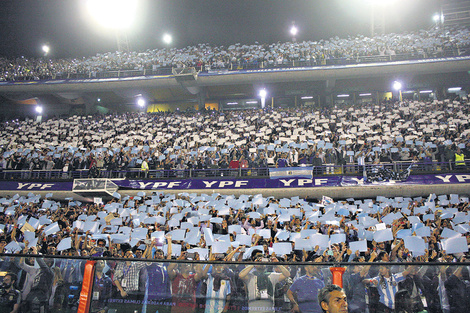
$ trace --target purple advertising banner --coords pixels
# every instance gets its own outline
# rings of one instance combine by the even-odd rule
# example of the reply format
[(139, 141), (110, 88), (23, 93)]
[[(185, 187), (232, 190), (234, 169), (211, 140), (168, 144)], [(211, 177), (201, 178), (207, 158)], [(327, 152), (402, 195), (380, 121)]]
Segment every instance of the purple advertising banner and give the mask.
[[(411, 175), (406, 181), (399, 181), (377, 182), (372, 183), (364, 182), (363, 176), (335, 176), (307, 178), (303, 177), (253, 179), (234, 178), (214, 179), (192, 179), (170, 180), (111, 180), (122, 189), (157, 190), (194, 190), (198, 189), (202, 190), (225, 189), (296, 188), (332, 187), (351, 186), (369, 186), (392, 185), (420, 185), (443, 184), (455, 184), (470, 183), (470, 173), (461, 173), (458, 174)], [(72, 191), (73, 182), (26, 182), (0, 181), (0, 190), (29, 190)]]

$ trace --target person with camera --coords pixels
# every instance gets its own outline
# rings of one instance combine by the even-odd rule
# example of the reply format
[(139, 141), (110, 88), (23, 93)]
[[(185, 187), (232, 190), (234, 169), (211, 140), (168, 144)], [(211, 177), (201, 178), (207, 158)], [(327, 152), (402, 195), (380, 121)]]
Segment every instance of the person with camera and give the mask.
[(257, 252), (253, 257), (253, 261), (261, 263), (258, 265), (247, 265), (239, 274), (239, 278), (243, 280), (248, 290), (248, 306), (249, 312), (256, 312), (260, 313), (265, 312), (271, 312), (275, 311), (274, 304), (274, 289), (276, 284), (290, 277), (290, 273), (286, 267), (281, 265), (276, 266), (277, 271), (269, 269), (266, 263), (271, 262), (280, 262), (275, 256), (268, 258), (264, 258), (262, 252)]
[(0, 312), (10, 313), (14, 313), (18, 312), (20, 306), (21, 296), (20, 291), (14, 288), (14, 284), (15, 284), (17, 280), (17, 276), (12, 273), (8, 273), (4, 276), (2, 285), (0, 287)]

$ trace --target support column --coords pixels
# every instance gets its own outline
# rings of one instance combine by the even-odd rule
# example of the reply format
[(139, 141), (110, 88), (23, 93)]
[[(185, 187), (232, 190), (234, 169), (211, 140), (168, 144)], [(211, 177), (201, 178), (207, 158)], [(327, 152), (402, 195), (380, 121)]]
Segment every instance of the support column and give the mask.
[(345, 268), (341, 267), (331, 267), (330, 270), (331, 271), (333, 276), (332, 279), (332, 283), (339, 286), (339, 287), (343, 288), (343, 281), (342, 277), (345, 271)]
[(198, 110), (200, 111), (205, 109), (205, 99), (206, 101), (205, 92), (205, 88), (200, 88), (200, 90), (198, 94), (197, 93), (198, 106)]
[(94, 269), (96, 262), (90, 260), (86, 262), (83, 278), (82, 287), (80, 295), (79, 307), (76, 313), (85, 313), (89, 312), (90, 307), (92, 299), (92, 292), (94, 280)]

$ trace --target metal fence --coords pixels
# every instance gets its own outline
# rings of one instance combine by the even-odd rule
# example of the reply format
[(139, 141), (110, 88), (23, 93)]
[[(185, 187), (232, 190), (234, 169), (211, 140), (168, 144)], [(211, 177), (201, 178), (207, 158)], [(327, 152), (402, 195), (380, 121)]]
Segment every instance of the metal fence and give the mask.
[[(218, 168), (196, 169), (152, 169), (148, 171), (143, 171), (139, 168), (127, 168), (129, 169), (117, 170), (98, 169), (96, 172), (85, 169), (68, 171), (56, 170), (6, 170), (0, 171), (0, 180), (69, 180), (83, 178), (117, 178), (140, 179), (177, 179), (188, 178), (247, 177), (258, 178), (270, 176), (270, 168)], [(307, 163), (304, 168), (311, 168), (313, 176), (338, 175), (362, 175), (366, 172), (372, 171), (377, 167), (385, 168), (395, 172), (405, 171), (411, 166), (411, 174), (438, 173), (447, 172), (449, 173), (466, 171), (470, 169), (470, 159), (466, 159), (462, 165), (456, 165), (455, 162), (421, 162), (402, 161), (390, 163), (383, 163), (377, 164), (365, 163), (363, 166), (356, 163), (348, 163), (343, 165), (329, 164), (324, 164), (320, 166), (313, 166)], [(292, 172), (291, 176), (295, 176), (295, 171), (291, 171), (286, 167), (286, 173)]]

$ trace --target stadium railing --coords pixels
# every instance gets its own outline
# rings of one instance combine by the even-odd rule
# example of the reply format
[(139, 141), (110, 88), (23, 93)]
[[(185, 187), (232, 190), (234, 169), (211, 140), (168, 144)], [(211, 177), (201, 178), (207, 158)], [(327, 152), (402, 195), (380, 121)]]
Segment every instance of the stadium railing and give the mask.
[[(248, 292), (244, 291), (245, 282), (238, 277), (243, 270), (251, 265), (250, 276), (259, 273), (277, 273), (278, 281), (268, 293), (267, 311), (289, 311), (293, 306), (285, 295), (293, 284), (302, 288), (307, 288), (310, 298), (302, 299), (311, 305), (317, 305), (317, 292), (323, 285), (334, 284), (344, 288), (350, 310), (355, 306), (363, 306), (364, 310), (379, 305), (379, 298), (374, 296), (385, 280), (382, 275), (392, 274), (394, 283), (393, 294), (396, 309), (402, 309), (398, 312), (440, 311), (445, 307), (456, 310), (460, 304), (465, 307), (467, 293), (456, 289), (467, 284), (469, 263), (440, 263), (426, 262), (394, 263), (388, 262), (370, 263), (341, 262), (337, 263), (287, 262), (276, 262), (264, 260), (257, 262), (206, 261), (121, 258), (98, 258), (5, 254), (0, 254), (0, 284), (9, 272), (19, 276), (13, 288), (27, 290), (24, 285), (20, 285), (26, 272), (22, 268), (25, 262), (36, 269), (36, 277), (42, 277), (40, 285), (36, 284), (30, 289), (29, 294), (21, 299), (21, 308), (30, 312), (104, 312), (109, 313), (170, 311), (172, 307), (203, 309), (220, 301), (231, 312), (246, 312), (253, 300), (249, 289), (257, 286), (251, 284), (247, 284)], [(170, 288), (173, 281), (168, 275), (169, 265), (179, 268), (189, 266), (189, 273), (199, 272), (209, 266), (207, 275), (193, 285), (187, 295), (176, 294), (174, 287)], [(138, 264), (139, 273), (134, 277), (139, 289), (122, 296), (114, 281), (117, 274), (115, 270), (117, 265), (126, 262)], [(226, 291), (231, 290), (229, 298), (227, 292), (214, 292), (212, 283), (208, 283), (211, 276), (215, 277), (214, 267), (216, 267)], [(310, 277), (314, 276), (311, 286), (301, 279), (308, 272)], [(367, 274), (358, 281), (355, 277), (362, 269)], [(300, 292), (299, 288), (292, 288), (294, 292)], [(416, 297), (410, 298), (412, 294), (418, 293)], [(286, 271), (291, 276), (286, 278)], [(72, 273), (70, 265), (75, 269)], [(124, 268), (131, 268), (125, 264)], [(122, 274), (127, 275), (129, 270)]]
[[(88, 169), (83, 169), (68, 171), (63, 171), (59, 169), (53, 170), (11, 170), (7, 169), (0, 171), (0, 180), (67, 180), (83, 178), (117, 178), (140, 179), (172, 179), (195, 178), (240, 177), (262, 178), (270, 176), (270, 167), (266, 168), (233, 168), (185, 169), (152, 169), (148, 171), (142, 171), (141, 168), (130, 168), (118, 170), (97, 169), (95, 172)], [(454, 161), (444, 162), (423, 162), (401, 161), (375, 164), (367, 163), (363, 166), (356, 163), (348, 163), (343, 165), (327, 164), (313, 167), (311, 164), (306, 164), (298, 168), (311, 168), (313, 176), (336, 175), (357, 175), (361, 176), (368, 171), (373, 171), (376, 167), (386, 168), (392, 171), (397, 172), (406, 171), (411, 165), (411, 174), (454, 173), (466, 171), (470, 170), (470, 159), (465, 159), (465, 165), (456, 165)], [(285, 169), (283, 176), (296, 176), (297, 172), (290, 167), (279, 168), (280, 169)]]

